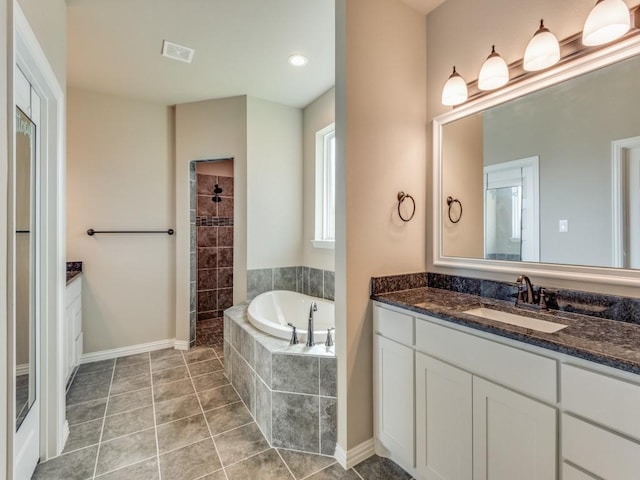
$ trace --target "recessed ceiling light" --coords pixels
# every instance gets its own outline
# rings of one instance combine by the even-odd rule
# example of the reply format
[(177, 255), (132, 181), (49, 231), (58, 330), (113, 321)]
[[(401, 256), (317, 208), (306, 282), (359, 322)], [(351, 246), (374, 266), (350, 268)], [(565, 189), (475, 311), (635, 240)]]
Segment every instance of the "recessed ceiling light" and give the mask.
[(169, 58), (187, 63), (191, 63), (195, 52), (193, 49), (164, 39), (162, 49), (162, 55)]
[(288, 59), (289, 63), (294, 66), (303, 66), (307, 64), (308, 62), (308, 58), (303, 55), (297, 54), (292, 54)]

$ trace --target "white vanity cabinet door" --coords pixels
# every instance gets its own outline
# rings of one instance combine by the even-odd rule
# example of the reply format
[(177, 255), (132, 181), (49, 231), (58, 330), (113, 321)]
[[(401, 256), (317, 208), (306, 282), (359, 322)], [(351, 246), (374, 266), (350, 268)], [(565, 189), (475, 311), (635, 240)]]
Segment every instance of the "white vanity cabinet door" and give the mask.
[(416, 353), (416, 468), (421, 478), (428, 480), (470, 480), (472, 476), (472, 375), (421, 353)]
[(556, 440), (557, 436), (557, 410), (553, 408), (475, 376), (473, 382), (473, 480), (553, 480), (557, 478)]
[(414, 354), (412, 349), (381, 336), (375, 334), (375, 383), (376, 393), (375, 397), (376, 437), (381, 444), (406, 468), (414, 468), (414, 358)]

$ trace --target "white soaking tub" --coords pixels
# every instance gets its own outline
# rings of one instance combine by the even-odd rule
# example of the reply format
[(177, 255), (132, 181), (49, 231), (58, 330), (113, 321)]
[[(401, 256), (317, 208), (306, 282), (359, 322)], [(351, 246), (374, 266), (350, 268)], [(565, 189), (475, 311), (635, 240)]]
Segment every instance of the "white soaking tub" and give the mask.
[(247, 314), (249, 322), (258, 329), (276, 337), (289, 340), (293, 330), (287, 323), (291, 323), (297, 327), (298, 338), (301, 344), (306, 343), (309, 313), (312, 303), (316, 301), (317, 309), (314, 313), (314, 340), (317, 345), (325, 342), (328, 328), (335, 328), (334, 302), (290, 291), (282, 291), (278, 290), (263, 293), (254, 298), (249, 305)]

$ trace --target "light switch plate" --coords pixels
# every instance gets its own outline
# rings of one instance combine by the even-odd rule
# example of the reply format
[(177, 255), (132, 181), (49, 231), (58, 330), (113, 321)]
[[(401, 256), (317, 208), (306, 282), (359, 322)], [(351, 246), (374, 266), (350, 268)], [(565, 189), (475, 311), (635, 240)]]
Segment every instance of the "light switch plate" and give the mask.
[(559, 220), (559, 232), (562, 233), (567, 233), (569, 229), (568, 222), (568, 220), (564, 219), (563, 220)]

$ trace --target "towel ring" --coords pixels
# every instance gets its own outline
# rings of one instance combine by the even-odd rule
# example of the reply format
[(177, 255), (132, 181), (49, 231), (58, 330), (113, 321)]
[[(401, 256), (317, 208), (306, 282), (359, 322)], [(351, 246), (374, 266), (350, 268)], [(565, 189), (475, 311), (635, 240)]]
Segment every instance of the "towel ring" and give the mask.
[[(398, 214), (401, 220), (405, 222), (409, 222), (413, 218), (415, 214), (416, 206), (414, 198), (410, 194), (406, 194), (402, 191), (397, 193), (398, 204), (397, 208)], [(411, 200), (412, 204), (412, 212), (408, 218), (404, 217), (401, 212), (401, 205), (407, 198)]]
[[(461, 202), (457, 199), (452, 198), (454, 197), (448, 196), (447, 199), (448, 211), (448, 215), (449, 219), (452, 223), (457, 224), (461, 219), (463, 211), (463, 208)], [(459, 206), (460, 211), (456, 219), (455, 220), (452, 216), (452, 205), (455, 204), (456, 202)]]

